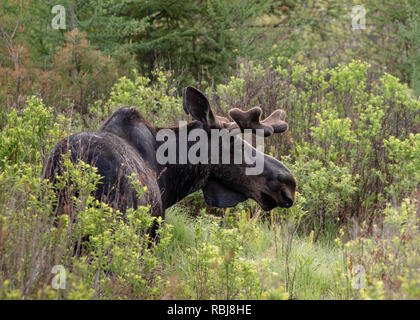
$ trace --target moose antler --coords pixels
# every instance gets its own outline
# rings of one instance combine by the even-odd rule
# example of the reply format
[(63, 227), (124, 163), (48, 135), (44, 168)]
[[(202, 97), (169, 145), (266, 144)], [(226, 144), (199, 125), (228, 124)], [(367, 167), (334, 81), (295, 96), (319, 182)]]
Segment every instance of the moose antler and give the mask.
[(245, 129), (260, 129), (264, 130), (264, 137), (270, 136), (274, 133), (280, 133), (285, 131), (288, 129), (288, 125), (285, 121), (286, 113), (280, 109), (276, 110), (269, 115), (265, 120), (261, 121), (262, 109), (259, 107), (254, 107), (247, 111), (243, 111), (237, 108), (231, 109), (229, 112), (230, 117), (235, 121), (231, 122), (226, 118), (217, 116), (219, 123), (221, 123), (222, 127), (229, 130), (239, 128), (243, 131)]

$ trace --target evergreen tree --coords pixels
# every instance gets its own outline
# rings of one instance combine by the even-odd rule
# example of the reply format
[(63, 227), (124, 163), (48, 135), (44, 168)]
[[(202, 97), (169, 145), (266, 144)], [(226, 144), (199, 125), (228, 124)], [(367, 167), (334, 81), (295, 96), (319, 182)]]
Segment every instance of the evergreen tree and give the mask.
[(398, 76), (403, 82), (407, 82), (414, 90), (417, 95), (420, 95), (420, 8), (418, 0), (410, 0), (399, 2), (388, 0), (379, 2), (371, 0), (367, 2), (367, 18), (370, 23), (369, 29), (364, 38), (365, 42), (361, 48), (362, 53), (384, 70)]

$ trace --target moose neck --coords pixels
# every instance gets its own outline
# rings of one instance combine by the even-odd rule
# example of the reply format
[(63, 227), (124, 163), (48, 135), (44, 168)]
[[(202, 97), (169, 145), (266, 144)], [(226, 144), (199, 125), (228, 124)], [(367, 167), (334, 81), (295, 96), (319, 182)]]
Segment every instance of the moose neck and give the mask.
[[(174, 131), (176, 138), (176, 146), (177, 160), (175, 164), (167, 164), (159, 165), (158, 176), (158, 182), (161, 192), (162, 202), (164, 209), (168, 208), (190, 194), (201, 189), (206, 185), (210, 173), (210, 169), (209, 165), (203, 164), (192, 164), (188, 163), (184, 164), (179, 164), (180, 142), (180, 130), (177, 128), (169, 128)], [(201, 126), (195, 121), (187, 124), (187, 134), (192, 130)], [(195, 142), (187, 142), (187, 153), (190, 148)], [(162, 143), (158, 142), (157, 146), (159, 147)]]

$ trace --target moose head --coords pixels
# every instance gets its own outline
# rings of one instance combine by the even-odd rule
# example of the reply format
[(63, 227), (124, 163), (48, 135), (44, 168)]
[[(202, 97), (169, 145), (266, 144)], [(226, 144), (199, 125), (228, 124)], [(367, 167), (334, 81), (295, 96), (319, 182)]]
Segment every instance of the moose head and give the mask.
[[(288, 126), (285, 121), (286, 113), (282, 110), (277, 110), (265, 119), (261, 120), (262, 110), (259, 106), (246, 111), (235, 108), (228, 112), (233, 122), (224, 117), (214, 115), (207, 97), (194, 87), (188, 87), (183, 90), (183, 109), (193, 118), (192, 122), (177, 128), (175, 134), (164, 143), (168, 146), (175, 146), (178, 154), (172, 164), (163, 165), (161, 178), (159, 179), (164, 207), (171, 205), (195, 190), (202, 189), (207, 204), (217, 207), (231, 207), (249, 198), (254, 199), (266, 212), (278, 206), (288, 208), (293, 206), (296, 183), (294, 176), (282, 163), (270, 156), (263, 153), (254, 147), (259, 136), (268, 137), (275, 133), (281, 133), (287, 130)], [(252, 141), (245, 141), (240, 133), (249, 131)], [(252, 168), (256, 168), (258, 158), (260, 162), (259, 173), (250, 173)], [(195, 144), (199, 138), (201, 143), (207, 138), (207, 142), (199, 147)], [(194, 161), (186, 156), (193, 154), (195, 159), (199, 158), (205, 161)], [(164, 141), (158, 132), (157, 141)], [(187, 140), (186, 146), (182, 146), (182, 139)]]

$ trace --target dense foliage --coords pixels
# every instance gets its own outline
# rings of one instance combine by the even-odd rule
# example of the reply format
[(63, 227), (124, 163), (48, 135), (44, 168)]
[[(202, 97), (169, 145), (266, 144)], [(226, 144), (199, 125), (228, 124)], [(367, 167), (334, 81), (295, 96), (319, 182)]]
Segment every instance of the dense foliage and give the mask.
[[(367, 29), (352, 31), (350, 14), (353, 4), (347, 1), (171, 1), (115, 0), (59, 1), (66, 9), (67, 30), (51, 30), (53, 1), (15, 0), (0, 3), (0, 299), (120, 299), (174, 299), (420, 299), (420, 184), (419, 9), (415, 2), (365, 1)], [(95, 168), (81, 162), (74, 164), (67, 158), (63, 159), (66, 170), (57, 182), (58, 187), (72, 181), (72, 215), (58, 217), (54, 215), (55, 194), (50, 183), (40, 179), (43, 161), (59, 138), (84, 130), (97, 130), (112, 112), (125, 105), (134, 106), (155, 126), (173, 125), (188, 118), (183, 111), (180, 90), (187, 83), (205, 90), (217, 115), (226, 116), (230, 108), (248, 109), (259, 104), (266, 115), (279, 108), (286, 110), (289, 132), (266, 139), (265, 151), (285, 163), (298, 180), (296, 203), (291, 209), (279, 209), (264, 213), (251, 199), (227, 210), (207, 207), (200, 192), (194, 193), (168, 210), (166, 221), (160, 221), (160, 242), (152, 242), (146, 233), (153, 222), (146, 207), (129, 210), (125, 216), (91, 197), (99, 177)], [(65, 269), (65, 288), (56, 289), (56, 265)], [(138, 194), (145, 191), (133, 180)]]

